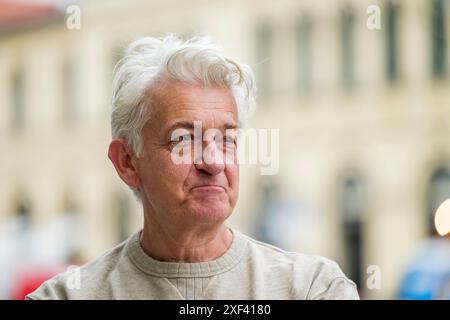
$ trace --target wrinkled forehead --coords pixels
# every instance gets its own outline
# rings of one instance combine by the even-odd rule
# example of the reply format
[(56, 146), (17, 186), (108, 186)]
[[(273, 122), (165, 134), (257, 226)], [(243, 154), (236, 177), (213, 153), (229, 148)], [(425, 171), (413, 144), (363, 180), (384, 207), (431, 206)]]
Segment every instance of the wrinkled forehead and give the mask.
[(166, 84), (154, 90), (151, 94), (150, 112), (151, 116), (151, 125), (160, 128), (170, 128), (177, 125), (179, 126), (188, 127), (196, 122), (200, 122), (204, 128), (215, 128), (219, 129), (238, 128), (238, 114), (235, 100), (230, 89), (225, 87), (193, 85), (176, 83), (177, 84)]

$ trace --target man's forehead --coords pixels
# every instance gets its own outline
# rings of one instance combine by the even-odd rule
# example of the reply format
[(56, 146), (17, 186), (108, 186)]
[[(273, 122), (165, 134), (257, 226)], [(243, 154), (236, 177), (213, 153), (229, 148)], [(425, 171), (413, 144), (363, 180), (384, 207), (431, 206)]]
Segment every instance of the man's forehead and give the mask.
[(189, 127), (188, 123), (194, 123), (194, 121), (200, 121), (205, 126), (233, 128), (238, 126), (238, 121), (237, 108), (233, 97), (230, 90), (226, 88), (216, 87), (207, 87), (173, 84), (175, 85), (166, 85), (162, 88), (157, 89), (153, 99), (151, 114), (162, 121), (161, 125), (170, 127), (175, 125)]

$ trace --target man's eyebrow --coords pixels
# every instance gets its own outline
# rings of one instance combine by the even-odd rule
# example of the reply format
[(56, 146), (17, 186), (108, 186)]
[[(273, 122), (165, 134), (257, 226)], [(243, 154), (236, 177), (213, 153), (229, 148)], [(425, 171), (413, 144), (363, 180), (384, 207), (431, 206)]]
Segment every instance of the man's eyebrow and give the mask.
[(193, 121), (179, 120), (181, 121), (177, 121), (171, 125), (167, 131), (170, 132), (171, 132), (176, 129), (179, 128), (191, 129), (192, 131), (194, 128), (194, 123)]
[(227, 123), (224, 125), (224, 129), (238, 129), (241, 127), (238, 124), (234, 123)]
[[(194, 121), (179, 120), (181, 121), (177, 121), (172, 124), (167, 131), (170, 132), (178, 128), (182, 128), (192, 130), (194, 130)], [(229, 129), (239, 129), (239, 125), (233, 122), (227, 122), (221, 127), (226, 130)]]

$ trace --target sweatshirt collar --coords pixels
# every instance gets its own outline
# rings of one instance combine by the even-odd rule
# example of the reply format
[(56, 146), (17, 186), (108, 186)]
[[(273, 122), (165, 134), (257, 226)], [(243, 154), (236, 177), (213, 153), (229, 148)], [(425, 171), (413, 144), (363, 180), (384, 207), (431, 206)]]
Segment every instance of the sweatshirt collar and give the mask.
[(211, 261), (190, 263), (184, 262), (166, 262), (157, 260), (147, 255), (141, 246), (139, 239), (140, 231), (132, 235), (129, 239), (126, 245), (126, 251), (132, 261), (141, 271), (154, 276), (170, 278), (174, 278), (183, 277), (187, 278), (200, 277), (210, 277), (228, 271), (238, 264), (244, 254), (246, 246), (246, 240), (243, 234), (236, 230), (229, 228), (233, 235), (233, 239), (231, 244), (227, 251), (221, 256)]

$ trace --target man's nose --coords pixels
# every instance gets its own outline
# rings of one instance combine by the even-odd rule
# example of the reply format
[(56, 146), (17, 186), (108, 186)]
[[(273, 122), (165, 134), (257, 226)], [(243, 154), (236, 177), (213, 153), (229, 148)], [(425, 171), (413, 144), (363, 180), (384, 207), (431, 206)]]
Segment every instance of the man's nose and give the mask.
[(205, 142), (201, 152), (202, 154), (201, 161), (196, 161), (195, 165), (197, 170), (203, 171), (211, 175), (216, 175), (224, 171), (225, 166), (222, 148), (218, 147), (217, 143), (213, 140), (214, 141)]

